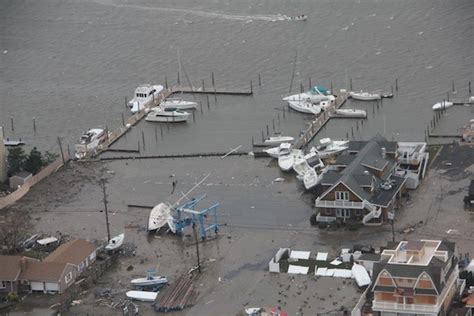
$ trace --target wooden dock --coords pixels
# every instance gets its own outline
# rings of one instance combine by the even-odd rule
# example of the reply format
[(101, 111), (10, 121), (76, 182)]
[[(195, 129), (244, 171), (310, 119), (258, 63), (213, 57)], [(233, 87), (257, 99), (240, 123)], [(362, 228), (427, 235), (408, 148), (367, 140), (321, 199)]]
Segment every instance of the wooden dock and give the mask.
[(294, 148), (300, 149), (308, 145), (311, 140), (315, 137), (328, 121), (332, 118), (331, 115), (344, 104), (347, 100), (349, 94), (346, 92), (339, 92), (334, 103), (329, 107), (320, 115), (318, 117), (311, 121), (308, 127), (297, 140), (294, 145)]
[(206, 89), (202, 87), (185, 87), (177, 86), (172, 88), (172, 94), (176, 93), (199, 94), (223, 95), (240, 96), (249, 96), (253, 94), (253, 93), (252, 89), (248, 90), (226, 90)]

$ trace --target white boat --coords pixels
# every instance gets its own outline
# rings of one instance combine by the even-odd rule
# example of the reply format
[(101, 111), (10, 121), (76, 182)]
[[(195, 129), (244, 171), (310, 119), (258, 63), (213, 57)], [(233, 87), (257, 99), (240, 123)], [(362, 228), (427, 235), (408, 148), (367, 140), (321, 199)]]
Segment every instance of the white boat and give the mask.
[(297, 101), (289, 100), (288, 103), (289, 107), (295, 110), (296, 111), (303, 113), (316, 115), (320, 113), (322, 108), (318, 105), (320, 104), (313, 103), (310, 101), (302, 100), (304, 101)]
[(364, 101), (368, 101), (377, 100), (381, 99), (381, 95), (376, 93), (362, 92), (364, 91), (356, 92), (352, 91), (351, 90), (350, 95), (353, 99)]
[(320, 140), (320, 145), (315, 148), (311, 150), (317, 152), (318, 155), (320, 159), (325, 159), (338, 154), (342, 152), (348, 148), (348, 145), (349, 141), (347, 140), (332, 140), (329, 138), (324, 138)]
[(172, 220), (171, 207), (165, 203), (160, 203), (154, 207), (150, 212), (148, 220), (147, 231), (149, 232), (153, 231), (158, 230), (167, 224), (169, 219), (171, 218)]
[(284, 171), (290, 171), (293, 167), (295, 160), (300, 158), (303, 157), (303, 153), (301, 150), (295, 149), (291, 149), (293, 150), (289, 150), (286, 152), (281, 152), (278, 158), (278, 164), (281, 170)]
[(197, 103), (197, 102), (183, 100), (183, 99), (178, 98), (176, 99), (167, 99), (164, 101), (160, 103), (160, 107), (163, 108), (174, 108), (180, 110), (189, 110), (196, 109), (198, 104)]
[(327, 100), (324, 100), (320, 101), (319, 105), (322, 110), (325, 110), (335, 103), (335, 97), (333, 95), (329, 95), (328, 97), (327, 95)]
[(432, 109), (436, 111), (437, 110), (443, 110), (452, 107), (454, 105), (453, 102), (446, 101), (442, 101), (437, 103), (432, 106)]
[(115, 250), (121, 247), (124, 241), (124, 233), (123, 233), (119, 235), (114, 237), (115, 238), (111, 238), (109, 242), (105, 247), (106, 250)]
[(365, 110), (355, 109), (338, 109), (330, 116), (337, 117), (350, 117), (363, 118), (367, 117), (367, 113)]
[(265, 145), (278, 145), (282, 143), (287, 142), (288, 143), (293, 141), (294, 139), (293, 137), (289, 136), (284, 136), (279, 135), (275, 136), (270, 136), (265, 139), (264, 142)]
[(281, 143), (280, 146), (276, 147), (274, 147), (263, 150), (266, 153), (271, 157), (273, 158), (277, 158), (282, 154), (288, 153), (290, 150), (292, 145), (289, 143)]
[(171, 122), (169, 123), (185, 122), (189, 119), (190, 113), (173, 108), (163, 108), (158, 107), (154, 108), (150, 111), (145, 119), (146, 121), (155, 122)]
[(304, 177), (304, 176), (311, 168), (308, 163), (306, 159), (303, 157), (299, 158), (294, 161), (293, 170), (301, 177), (299, 178)]
[(318, 103), (322, 101), (329, 100), (330, 90), (329, 92), (326, 88), (319, 86), (314, 86), (311, 90), (301, 93), (293, 95), (288, 96), (283, 98), (284, 101), (304, 101), (306, 100), (314, 103)]
[(245, 311), (248, 316), (260, 316), (263, 311), (263, 308), (258, 307), (254, 308), (256, 307), (252, 308), (246, 308)]
[(75, 154), (76, 158), (80, 159), (85, 157), (89, 153), (94, 152), (98, 147), (106, 138), (106, 130), (98, 128), (94, 128), (87, 131), (82, 135), (80, 139), (80, 143), (75, 145)]
[(160, 276), (156, 276), (153, 274), (157, 271), (153, 269), (147, 271), (147, 276), (144, 278), (139, 278), (131, 280), (131, 284), (135, 286), (151, 286), (164, 284), (168, 283), (168, 281), (166, 277)]
[(126, 291), (126, 296), (131, 299), (147, 302), (153, 302), (155, 301), (158, 294), (158, 292), (138, 291), (128, 291), (127, 293)]
[(57, 242), (59, 240), (55, 237), (49, 237), (47, 238), (42, 239), (38, 240), (37, 239), (37, 243), (41, 245), (41, 246), (45, 246), (49, 244)]
[(135, 113), (142, 110), (146, 107), (152, 104), (157, 97), (161, 94), (164, 89), (163, 85), (155, 85), (145, 84), (141, 85), (135, 89), (134, 97), (128, 102), (128, 105), (131, 109), (131, 113)]
[(25, 145), (25, 142), (21, 140), (21, 139), (17, 141), (15, 140), (9, 140), (7, 137), (6, 141), (4, 138), (4, 145), (6, 146), (13, 147)]

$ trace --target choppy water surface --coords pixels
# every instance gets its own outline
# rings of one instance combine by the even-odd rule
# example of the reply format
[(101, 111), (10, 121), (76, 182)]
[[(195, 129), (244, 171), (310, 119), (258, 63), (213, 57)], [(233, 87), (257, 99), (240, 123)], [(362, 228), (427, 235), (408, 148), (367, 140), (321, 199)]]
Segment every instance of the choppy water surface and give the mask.
[[(383, 107), (372, 111), (372, 104), (357, 102), (356, 107), (369, 109), (369, 118), (358, 131), (354, 121), (342, 120), (330, 122), (321, 136), (343, 137), (354, 128), (356, 137), (368, 137), (378, 131), (393, 139), (423, 139), (423, 133), (432, 116), (431, 105), (445, 97), (454, 79), (458, 98), (468, 97), (467, 83), (473, 80), (474, 3), (469, 0), (443, 1), (285, 1), (281, 0), (205, 1), (130, 1), (7, 1), (0, 2), (1, 84), (0, 123), (6, 127), (6, 136), (25, 139), (44, 148), (56, 149), (56, 136), (61, 136), (66, 144), (73, 145), (84, 129), (108, 125), (110, 129), (121, 125), (121, 113), (125, 112), (124, 96), (130, 97), (137, 85), (148, 82), (163, 83), (166, 75), (170, 83), (176, 80), (178, 47), (187, 76), (197, 86), (203, 78), (210, 86), (210, 73), (214, 71), (218, 88), (249, 88), (249, 81), (253, 79), (255, 93), (254, 97), (220, 97), (216, 104), (212, 96), (209, 111), (204, 97), (198, 97), (204, 104), (203, 113), (196, 112), (195, 121), (165, 129), (163, 138), (155, 141), (154, 124), (143, 122), (116, 146), (135, 148), (143, 130), (146, 138), (146, 152), (153, 153), (223, 151), (241, 144), (249, 148), (251, 137), (259, 138), (267, 124), (272, 132), (272, 119), (282, 132), (296, 136), (304, 128), (305, 116), (293, 112), (283, 120), (281, 96), (288, 93), (295, 54), (297, 59), (293, 91), (298, 91), (301, 83), (308, 87), (308, 81), (338, 88), (348, 86), (349, 78), (353, 80), (354, 89), (381, 89), (388, 91), (398, 77), (400, 89), (393, 100), (386, 100)], [(439, 128), (451, 133), (467, 122), (472, 115), (472, 108), (454, 107)], [(303, 13), (309, 16), (306, 22), (289, 21), (288, 17)], [(37, 133), (33, 133), (32, 117), (36, 117)], [(262, 76), (263, 87), (257, 85), (258, 72)], [(14, 117), (15, 131), (11, 131), (10, 116)]]

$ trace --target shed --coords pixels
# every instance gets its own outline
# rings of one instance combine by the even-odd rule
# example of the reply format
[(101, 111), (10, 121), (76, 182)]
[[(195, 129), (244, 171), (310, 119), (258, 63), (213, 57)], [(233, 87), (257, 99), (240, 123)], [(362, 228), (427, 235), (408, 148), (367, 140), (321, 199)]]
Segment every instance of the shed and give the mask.
[(32, 178), (32, 173), (26, 171), (22, 171), (16, 174), (15, 174), (9, 178), (9, 184), (11, 189), (15, 190), (19, 187), (17, 186), (22, 186), (25, 182), (31, 178)]

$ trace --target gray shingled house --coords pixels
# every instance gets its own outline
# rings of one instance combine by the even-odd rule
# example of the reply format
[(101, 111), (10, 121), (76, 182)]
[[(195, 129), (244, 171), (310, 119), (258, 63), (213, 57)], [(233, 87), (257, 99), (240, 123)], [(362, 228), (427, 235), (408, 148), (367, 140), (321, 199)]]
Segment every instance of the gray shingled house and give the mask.
[(317, 211), (317, 222), (324, 222), (339, 221), (346, 222), (360, 222), (366, 225), (379, 225), (387, 220), (396, 203), (396, 199), (400, 197), (405, 188), (406, 178), (394, 175), (397, 164), (397, 142), (388, 141), (380, 134), (367, 141), (349, 141), (349, 147), (346, 153), (337, 157), (334, 169), (325, 174), (320, 184), (321, 195), (316, 199), (315, 204)]

